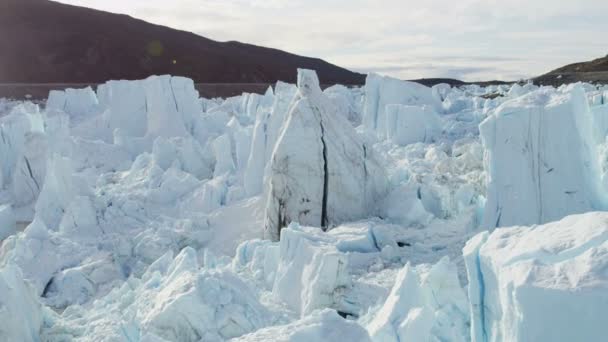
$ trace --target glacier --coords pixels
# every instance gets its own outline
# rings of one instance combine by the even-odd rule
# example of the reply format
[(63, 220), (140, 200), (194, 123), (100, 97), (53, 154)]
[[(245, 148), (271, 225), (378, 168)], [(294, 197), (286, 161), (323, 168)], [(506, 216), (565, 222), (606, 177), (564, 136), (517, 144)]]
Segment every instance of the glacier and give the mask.
[(451, 87), (445, 83), (430, 87), (374, 74), (368, 75), (364, 88), (335, 85), (322, 89), (315, 71), (300, 69), (296, 85), (278, 81), (263, 94), (244, 94), (224, 99), (202, 99), (190, 79), (166, 75), (131, 81), (109, 81), (95, 88), (53, 90), (44, 103), (0, 99), (0, 341), (339, 341), (542, 341), (603, 340), (607, 332), (603, 321), (608, 307), (606, 257), (608, 146), (608, 88), (589, 84), (566, 85), (556, 88), (525, 84)]

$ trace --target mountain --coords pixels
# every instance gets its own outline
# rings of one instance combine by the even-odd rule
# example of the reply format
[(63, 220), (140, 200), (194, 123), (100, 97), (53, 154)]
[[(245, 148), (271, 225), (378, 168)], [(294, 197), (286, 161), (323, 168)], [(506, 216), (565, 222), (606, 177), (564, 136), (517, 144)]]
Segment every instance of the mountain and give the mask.
[(97, 83), (112, 79), (141, 79), (153, 74), (167, 74), (187, 76), (199, 83), (272, 83), (278, 80), (296, 82), (296, 68), (307, 68), (317, 70), (322, 83), (364, 84), (365, 76), (331, 64), (320, 59), (304, 57), (274, 49), (236, 42), (219, 42), (191, 33), (153, 24), (124, 15), (116, 14), (44, 0), (0, 0), (0, 83)]
[(461, 80), (449, 78), (423, 78), (421, 79), (410, 80), (413, 82), (419, 83), (429, 87), (442, 83), (446, 83), (453, 87), (458, 87), (466, 85), (472, 85), (474, 84), (484, 86), (494, 85), (509, 84), (513, 83), (513, 82), (494, 80), (488, 81), (470, 82), (466, 82)]
[(608, 54), (607, 56), (587, 62), (576, 63), (564, 66), (534, 79), (534, 82), (543, 85), (551, 85), (558, 86), (562, 84), (583, 81), (581, 82), (602, 83), (608, 83)]

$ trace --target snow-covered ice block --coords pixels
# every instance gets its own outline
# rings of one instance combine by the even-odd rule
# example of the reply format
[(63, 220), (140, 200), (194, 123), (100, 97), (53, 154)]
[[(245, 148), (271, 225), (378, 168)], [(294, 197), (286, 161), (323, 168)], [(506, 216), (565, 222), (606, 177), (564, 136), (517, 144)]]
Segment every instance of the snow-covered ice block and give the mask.
[(152, 141), (159, 136), (167, 138), (176, 137), (184, 137), (194, 132), (196, 122), (200, 121), (198, 117), (202, 112), (198, 93), (194, 87), (193, 81), (187, 78), (165, 75), (161, 76), (152, 76), (144, 80), (130, 81), (110, 81), (98, 87), (97, 94), (99, 105), (104, 111), (102, 116), (93, 118), (84, 124), (84, 135), (89, 138), (100, 138), (107, 142), (111, 142), (114, 131), (119, 128), (124, 136), (140, 138), (146, 136)]
[(434, 96), (431, 89), (423, 85), (416, 83), (378, 75), (372, 73), (367, 76), (365, 88), (365, 100), (363, 116), (363, 125), (368, 129), (374, 131), (381, 137), (385, 137), (386, 133), (387, 121), (386, 106), (392, 104), (413, 105), (428, 105), (437, 111), (442, 111), (441, 101)]
[(507, 95), (507, 96), (511, 98), (516, 98), (525, 95), (526, 93), (525, 89), (519, 84), (518, 83), (514, 83), (511, 87)]
[(68, 88), (63, 91), (54, 90), (50, 91), (46, 106), (47, 111), (62, 111), (69, 115), (75, 122), (80, 121), (95, 113), (99, 110), (99, 102), (96, 94), (90, 87), (79, 89)]
[(27, 141), (27, 134), (33, 134), (38, 135), (44, 133), (44, 121), (42, 116), (39, 111), (38, 107), (30, 103), (14, 106), (9, 115), (0, 118), (0, 189), (9, 187), (12, 183), (19, 159), (23, 156)]
[(445, 257), (429, 269), (421, 267), (414, 268), (409, 263), (398, 274), (393, 287), (385, 303), (376, 311), (368, 314), (371, 319), (367, 325), (372, 340), (385, 342), (392, 341), (468, 341), (468, 323), (467, 298), (459, 282), (456, 267)]
[(433, 96), (437, 99), (442, 102), (447, 98), (448, 94), (452, 91), (452, 87), (449, 84), (445, 83), (441, 83), (435, 85), (431, 87)]
[(74, 182), (74, 177), (70, 159), (62, 157), (58, 155), (52, 155), (48, 161), (46, 167), (47, 167), (46, 174), (38, 200), (35, 206), (36, 216), (43, 221), (46, 226), (53, 230), (56, 230), (65, 212), (73, 199), (78, 193), (78, 189)]
[(61, 270), (77, 263), (87, 251), (73, 242), (60, 238), (48, 229), (41, 220), (36, 219), (25, 229), (24, 234), (13, 235), (4, 241), (0, 249), (0, 265), (15, 265), (22, 269), (24, 279), (30, 282), (35, 289), (37, 295), (39, 296), (43, 294), (46, 287), (49, 283), (55, 273)]
[(169, 340), (190, 341), (205, 340), (219, 337), (226, 339), (237, 337), (262, 327), (266, 322), (268, 313), (265, 308), (260, 305), (248, 286), (237, 277), (229, 272), (204, 270), (197, 275), (196, 253), (191, 249), (186, 248), (178, 256), (168, 271), (165, 279), (156, 295), (152, 297), (153, 301), (146, 311), (143, 318), (143, 326), (160, 336)]
[(336, 302), (335, 292), (341, 287), (347, 286), (351, 281), (348, 271), (348, 259), (346, 254), (340, 252), (336, 247), (335, 237), (319, 234), (318, 229), (302, 227), (293, 223), (289, 228), (284, 229), (281, 236), (278, 267), (276, 273), (273, 290), (273, 294), (286, 303), (292, 309), (302, 315), (306, 315), (317, 309), (335, 306)]
[(198, 142), (190, 136), (186, 137), (177, 137), (167, 138), (159, 136), (154, 141), (152, 149), (152, 153), (157, 163), (162, 169), (166, 170), (171, 167), (175, 167), (191, 174), (199, 179), (203, 179), (212, 178), (213, 174), (213, 158), (205, 154), (205, 152)]
[(343, 115), (355, 128), (361, 124), (362, 116), (361, 95), (360, 89), (350, 89), (342, 85), (335, 85), (324, 90), (324, 92), (339, 110), (341, 115)]
[(338, 114), (334, 105), (321, 91), (316, 73), (309, 70), (299, 70), (298, 77), (299, 94), (292, 106), (272, 156), (267, 193), (268, 197), (265, 215), (265, 237), (274, 240), (279, 240), (280, 230), (292, 221), (311, 226), (326, 227), (368, 216), (375, 208), (376, 203), (385, 193), (388, 182), (385, 171), (376, 158), (373, 149), (361, 141), (351, 124), (342, 116)]
[(425, 209), (421, 194), (421, 185), (409, 183), (394, 187), (384, 200), (382, 210), (383, 216), (390, 221), (401, 224), (405, 226), (416, 226), (421, 227), (426, 225), (433, 219), (433, 215)]
[(349, 341), (347, 342), (371, 342), (368, 334), (366, 330), (354, 321), (347, 320), (341, 317), (333, 310), (327, 309), (315, 312), (311, 315), (286, 325), (275, 326), (262, 329), (255, 332), (232, 340), (235, 342), (264, 342), (268, 341), (285, 342), (307, 342), (311, 341), (320, 342)]
[(426, 143), (430, 143), (437, 139), (441, 133), (441, 125), (440, 118), (432, 107), (428, 106), (387, 105), (385, 109), (386, 113), (386, 137), (395, 143), (402, 146), (418, 142)]
[(246, 269), (254, 275), (258, 280), (262, 280), (267, 289), (272, 289), (276, 273), (280, 260), (280, 247), (277, 243), (266, 240), (255, 239), (246, 241), (242, 243), (237, 247), (236, 254), (232, 262), (232, 269), (236, 272)]
[(503, 104), (480, 125), (480, 133), (487, 155), (486, 171), (488, 176), (487, 201), (482, 226), (491, 228), (503, 226), (539, 224), (559, 219), (567, 215), (605, 208), (605, 195), (601, 187), (598, 158), (592, 129), (593, 119), (583, 89), (575, 85), (556, 91), (550, 88), (544, 88)]
[(221, 136), (214, 140), (213, 145), (213, 149), (216, 162), (214, 172), (214, 177), (218, 177), (233, 172), (236, 168), (234, 160), (232, 151), (233, 149), (232, 142), (229, 136), (226, 134)]
[(275, 87), (274, 101), (270, 110), (262, 110), (258, 111), (252, 135), (251, 146), (244, 175), (244, 184), (246, 192), (250, 196), (260, 194), (263, 190), (264, 178), (268, 162), (270, 160), (281, 131), (281, 129), (286, 120), (290, 106), (297, 93), (297, 88), (294, 84), (289, 84), (279, 81)]
[(31, 203), (37, 199), (40, 192), (45, 181), (46, 169), (47, 167), (49, 136), (43, 133), (37, 132), (29, 132), (25, 134), (25, 139), (22, 152), (17, 161), (13, 175), (12, 186), (12, 191), (14, 195), (14, 203), (19, 206), (25, 205)]
[(226, 204), (228, 192), (228, 188), (224, 177), (216, 177), (206, 182), (200, 187), (195, 190), (190, 197), (192, 200), (184, 202), (184, 208), (187, 208), (188, 210), (206, 213), (210, 212), (219, 208), (223, 205)]
[(79, 339), (86, 341), (94, 341), (104, 335), (104, 340), (119, 341), (125, 340), (150, 341), (224, 341), (262, 328), (270, 324), (270, 313), (257, 300), (256, 296), (246, 283), (229, 271), (201, 269), (198, 263), (198, 256), (194, 249), (186, 247), (174, 259), (172, 252), (168, 252), (155, 261), (140, 278), (132, 277), (119, 287), (115, 287), (110, 293), (94, 302), (86, 310), (79, 306), (71, 306), (63, 312), (60, 325), (51, 326), (44, 332), (47, 337), (60, 337), (64, 340)]
[(591, 107), (591, 111), (593, 116), (593, 127), (595, 140), (598, 144), (606, 142), (606, 138), (608, 135), (608, 104)]
[(1, 241), (12, 235), (16, 232), (16, 220), (12, 205), (8, 204), (9, 205), (0, 205), (0, 241)]
[(107, 126), (111, 131), (119, 127), (127, 136), (140, 137), (146, 135), (147, 123), (147, 103), (145, 91), (141, 81), (126, 81), (110, 81), (99, 86), (97, 90), (97, 94), (100, 104), (107, 110), (104, 114)]
[(603, 341), (608, 333), (606, 319), (608, 312), (608, 212), (593, 212), (584, 214), (569, 216), (559, 221), (532, 227), (521, 226), (498, 229), (491, 233), (481, 233), (469, 241), (463, 250), (469, 279), (469, 295), (471, 306), (471, 331), (472, 341)]
[(5, 341), (16, 341), (31, 342), (40, 341), (40, 331), (43, 324), (44, 316), (43, 309), (35, 292), (28, 283), (24, 281), (20, 269), (14, 265), (10, 265), (0, 268), (0, 340)]

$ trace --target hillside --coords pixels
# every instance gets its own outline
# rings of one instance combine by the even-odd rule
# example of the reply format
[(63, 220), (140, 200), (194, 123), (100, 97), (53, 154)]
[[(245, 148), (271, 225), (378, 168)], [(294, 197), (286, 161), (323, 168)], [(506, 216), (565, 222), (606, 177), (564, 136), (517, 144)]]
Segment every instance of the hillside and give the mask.
[(320, 59), (304, 57), (273, 49), (236, 42), (219, 42), (191, 33), (153, 24), (127, 16), (43, 0), (0, 0), (0, 83), (95, 83), (113, 79), (141, 79), (153, 74), (170, 74), (190, 77), (199, 83), (271, 83), (279, 80), (295, 82), (296, 68), (308, 68), (317, 70), (323, 83), (362, 84), (365, 76), (328, 63)]
[(591, 61), (571, 64), (561, 67), (534, 79), (534, 82), (543, 85), (551, 85), (558, 86), (562, 84), (577, 82), (608, 83), (608, 56), (600, 58)]

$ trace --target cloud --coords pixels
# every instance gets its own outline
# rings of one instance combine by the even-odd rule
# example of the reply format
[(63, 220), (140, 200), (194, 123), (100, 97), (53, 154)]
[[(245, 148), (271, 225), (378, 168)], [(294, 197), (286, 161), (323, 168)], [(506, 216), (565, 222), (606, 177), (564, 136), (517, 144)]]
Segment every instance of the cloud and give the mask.
[(606, 55), (605, 36), (608, 26), (604, 13), (608, 13), (608, 0), (585, 0), (556, 2), (552, 0), (424, 0), (256, 0), (59, 0), (64, 2), (124, 13), (160, 24), (191, 31), (209, 38), (222, 41), (235, 40), (282, 49), (295, 53), (323, 58), (345, 67), (373, 70), (404, 78), (458, 76), (466, 79), (524, 77), (540, 74), (564, 64)]

